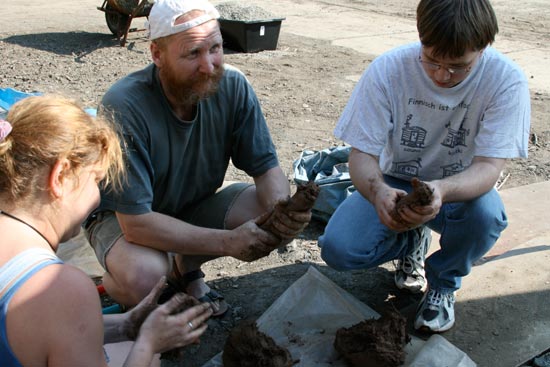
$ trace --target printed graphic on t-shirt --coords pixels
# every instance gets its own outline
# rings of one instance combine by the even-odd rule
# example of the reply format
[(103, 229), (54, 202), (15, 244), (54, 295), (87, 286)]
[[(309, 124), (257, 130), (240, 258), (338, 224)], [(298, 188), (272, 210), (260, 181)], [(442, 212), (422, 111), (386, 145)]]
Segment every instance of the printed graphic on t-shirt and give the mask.
[(427, 134), (427, 130), (419, 126), (411, 126), (410, 121), (413, 115), (409, 114), (404, 125), (402, 129), (401, 141), (401, 145), (404, 146), (414, 148), (423, 148), (425, 144), (426, 134)]
[(464, 129), (463, 126), (465, 120), (464, 118), (458, 130), (452, 128), (450, 122), (445, 125), (448, 131), (447, 135), (441, 144), (442, 145), (453, 149), (458, 146), (467, 147), (466, 142), (466, 138), (469, 134), (469, 129)]
[(421, 167), (422, 167), (421, 162), (422, 159), (420, 157), (415, 160), (411, 160), (406, 162), (396, 162), (392, 163), (392, 172), (402, 175), (413, 177), (419, 176), (419, 172)]
[[(432, 172), (440, 170), (440, 177), (451, 176), (461, 172), (466, 168), (462, 161), (463, 155), (468, 149), (468, 143), (467, 138), (470, 134), (470, 130), (467, 126), (469, 105), (463, 101), (454, 106), (424, 100), (416, 98), (408, 98), (409, 112), (415, 112), (407, 114), (404, 122), (401, 126), (399, 144), (401, 153), (393, 157), (397, 158), (391, 165), (391, 171), (394, 175), (413, 177), (422, 176), (422, 161), (430, 162), (424, 169)], [(439, 122), (444, 119), (448, 119), (445, 125)], [(461, 122), (457, 127), (457, 121)], [(437, 144), (439, 148), (433, 145)], [(431, 124), (427, 124), (428, 120)]]
[(463, 171), (465, 168), (462, 163), (462, 161), (459, 161), (459, 162), (446, 165), (442, 167), (443, 173), (443, 178), (446, 177), (455, 175)]

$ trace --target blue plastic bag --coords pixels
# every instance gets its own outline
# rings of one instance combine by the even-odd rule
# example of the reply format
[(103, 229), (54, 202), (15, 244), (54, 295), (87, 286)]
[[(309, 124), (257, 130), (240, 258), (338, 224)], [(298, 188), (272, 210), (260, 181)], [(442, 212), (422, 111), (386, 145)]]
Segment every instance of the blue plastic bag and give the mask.
[[(35, 96), (40, 95), (43, 93), (35, 92), (31, 93), (27, 93), (11, 88), (0, 88), (0, 118), (5, 118), (11, 106), (20, 100), (30, 96)], [(86, 108), (85, 111), (90, 115), (94, 117), (97, 115), (97, 109), (93, 108)]]
[(10, 107), (18, 101), (27, 97), (32, 96), (39, 95), (42, 93), (27, 93), (11, 88), (6, 88), (4, 89), (0, 89), (0, 108), (6, 111), (9, 111)]
[(336, 209), (355, 189), (350, 179), (348, 162), (351, 146), (339, 146), (318, 151), (308, 150), (304, 150), (298, 159), (293, 163), (294, 179), (297, 184), (305, 184), (309, 181), (313, 180), (320, 188), (320, 192), (312, 210), (312, 216), (317, 219), (322, 221), (327, 222)]

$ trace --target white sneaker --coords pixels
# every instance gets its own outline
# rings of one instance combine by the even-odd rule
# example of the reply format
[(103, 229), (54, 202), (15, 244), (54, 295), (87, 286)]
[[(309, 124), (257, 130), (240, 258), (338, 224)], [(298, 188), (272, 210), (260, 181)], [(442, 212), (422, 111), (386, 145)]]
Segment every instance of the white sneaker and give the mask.
[(443, 332), (448, 330), (455, 324), (454, 308), (455, 298), (454, 293), (443, 293), (436, 290), (430, 289), (424, 296), (418, 308), (414, 325), (415, 329), (427, 332)]
[(431, 242), (431, 232), (429, 228), (425, 226), (422, 226), (414, 230), (417, 231), (418, 237), (415, 248), (402, 259), (397, 261), (395, 276), (394, 278), (396, 286), (400, 289), (405, 289), (413, 293), (420, 293), (425, 291), (427, 287), (427, 282), (424, 269), (425, 257)]

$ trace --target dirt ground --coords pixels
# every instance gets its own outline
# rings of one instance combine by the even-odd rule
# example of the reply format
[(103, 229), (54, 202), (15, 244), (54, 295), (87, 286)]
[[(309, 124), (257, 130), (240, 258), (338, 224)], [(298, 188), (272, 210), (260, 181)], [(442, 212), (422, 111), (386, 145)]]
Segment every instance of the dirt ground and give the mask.
[[(102, 1), (82, 0), (77, 7), (71, 0), (3, 0), (2, 5), (4, 15), (0, 27), (0, 88), (12, 87), (27, 92), (53, 92), (72, 96), (88, 107), (96, 107), (101, 96), (112, 83), (132, 71), (142, 68), (150, 62), (146, 32), (132, 32), (125, 47), (121, 48), (106, 26), (102, 13), (95, 9)], [(250, 54), (226, 51), (226, 62), (238, 67), (244, 72), (256, 90), (277, 147), (282, 168), (292, 183), (292, 163), (304, 149), (318, 150), (341, 144), (332, 134), (333, 129), (358, 77), (372, 60), (372, 56), (332, 44), (328, 41), (301, 36), (283, 31), (280, 36), (277, 50)], [(200, 366), (220, 351), (229, 330), (242, 319), (259, 317), (280, 294), (312, 265), (349, 292), (379, 312), (389, 304), (398, 309), (405, 309), (419, 298), (400, 292), (393, 284), (392, 264), (388, 264), (372, 270), (338, 273), (328, 269), (320, 259), (316, 240), (323, 229), (323, 223), (313, 222), (303, 234), (290, 246), (254, 263), (243, 263), (233, 259), (218, 259), (205, 267), (209, 284), (224, 294), (233, 308), (223, 319), (209, 321), (210, 326), (200, 345), (189, 347), (183, 362), (164, 364), (171, 365)], [(550, 94), (547, 89), (533, 89), (531, 142), (528, 159), (511, 161), (504, 172), (502, 189), (543, 181), (550, 179)], [(548, 43), (550, 22), (543, 0), (533, 1), (518, 11), (516, 2), (494, 0), (502, 33), (528, 44)], [(392, 15), (397, 23), (401, 19), (414, 20), (414, 6), (405, 1), (326, 0), (313, 2), (358, 8), (367, 11)], [(249, 180), (246, 176), (230, 168), (228, 180)], [(142, 26), (143, 20), (137, 19), (134, 26)]]

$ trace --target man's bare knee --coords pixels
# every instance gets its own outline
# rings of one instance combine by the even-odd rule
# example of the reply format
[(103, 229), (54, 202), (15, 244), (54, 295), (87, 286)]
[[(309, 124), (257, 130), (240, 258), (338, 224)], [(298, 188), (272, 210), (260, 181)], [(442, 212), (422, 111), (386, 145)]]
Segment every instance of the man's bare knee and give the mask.
[(113, 247), (107, 256), (106, 261), (108, 272), (104, 279), (105, 290), (117, 301), (128, 306), (133, 306), (146, 296), (162, 276), (167, 274), (170, 269), (168, 256), (166, 253), (152, 249), (123, 242), (118, 243)]
[(250, 220), (264, 213), (268, 209), (262, 207), (259, 202), (256, 194), (256, 190), (255, 186), (250, 186), (239, 194), (229, 211), (226, 222), (226, 227), (229, 229), (233, 229)]

